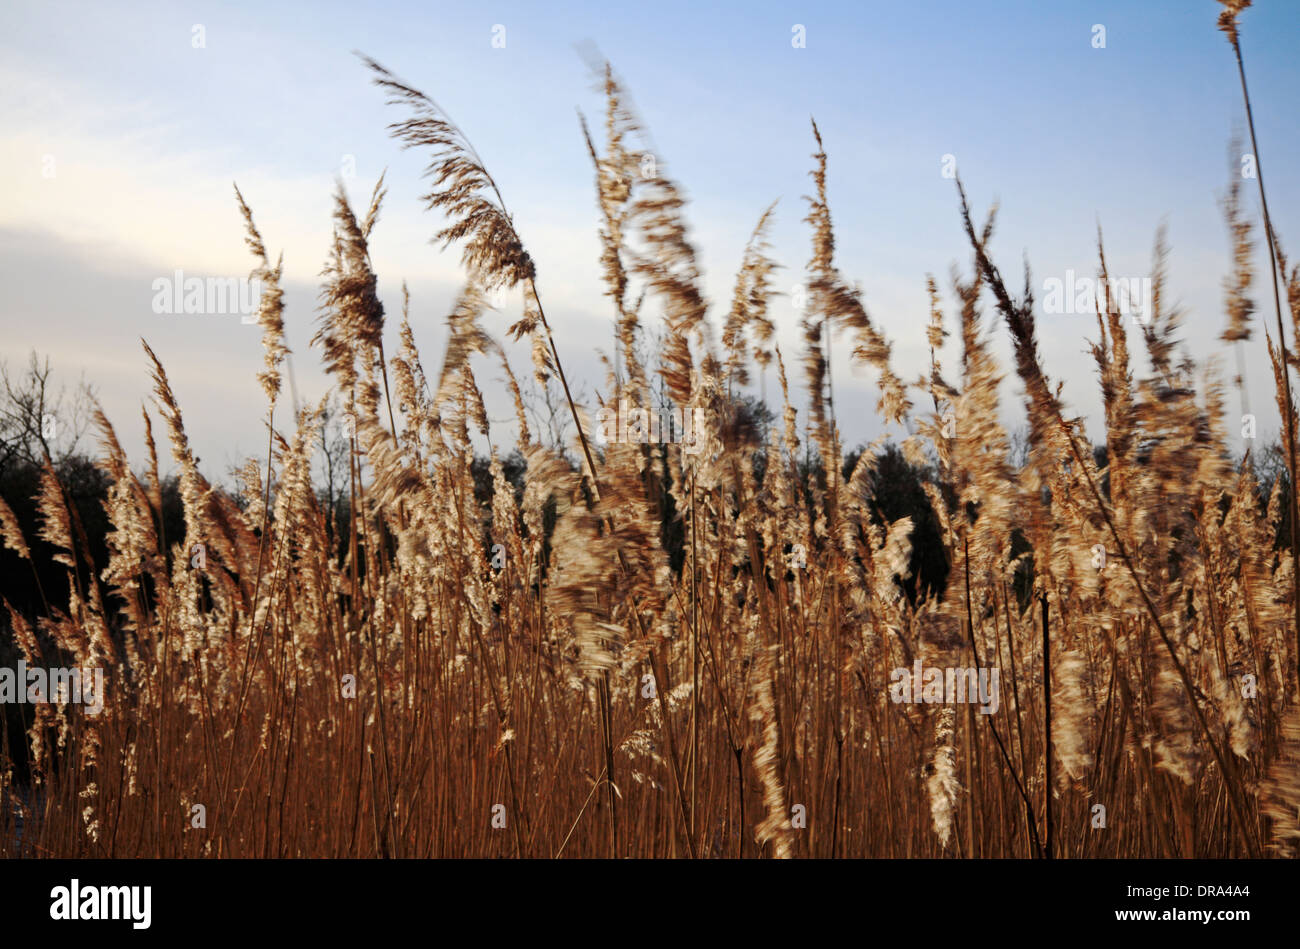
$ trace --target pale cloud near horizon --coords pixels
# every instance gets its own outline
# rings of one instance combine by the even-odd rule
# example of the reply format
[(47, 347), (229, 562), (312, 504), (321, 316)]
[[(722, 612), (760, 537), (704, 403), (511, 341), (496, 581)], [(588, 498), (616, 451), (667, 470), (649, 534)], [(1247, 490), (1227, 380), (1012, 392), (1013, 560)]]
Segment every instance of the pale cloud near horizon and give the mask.
[[(234, 177), (220, 169), (230, 167), (229, 152), (186, 150), (174, 129), (154, 124), (158, 117), (143, 103), (125, 106), (95, 100), (92, 90), (66, 86), (51, 88), (42, 81), (0, 67), (0, 116), (9, 129), (6, 147), (0, 154), (0, 175), (20, 184), (0, 208), (0, 227), (48, 232), (70, 242), (94, 247), (98, 264), (112, 271), (128, 260), (166, 273), (179, 266), (197, 273), (246, 274), (252, 261), (243, 242), (244, 231), (233, 193)], [(334, 180), (327, 171), (288, 176), (255, 166), (241, 170), (238, 182), (272, 251), (279, 245), (296, 249), (286, 256), (285, 274), (288, 279), (311, 279), (319, 270), (329, 244)], [(370, 183), (351, 188), (353, 204), (366, 200)], [(53, 160), (53, 176), (45, 177), (46, 158)], [(306, 248), (318, 248), (315, 258), (303, 254)], [(95, 126), (110, 126), (114, 131), (96, 131)]]

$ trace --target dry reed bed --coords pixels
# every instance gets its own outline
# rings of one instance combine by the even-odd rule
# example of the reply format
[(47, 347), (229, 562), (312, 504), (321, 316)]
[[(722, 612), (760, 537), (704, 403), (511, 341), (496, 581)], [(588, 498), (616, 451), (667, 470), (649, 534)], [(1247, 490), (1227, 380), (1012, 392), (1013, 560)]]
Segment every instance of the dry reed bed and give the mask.
[[(1152, 319), (1134, 335), (1111, 300), (1100, 303), (1094, 352), (1105, 408), (1106, 467), (1098, 468), (1081, 422), (1068, 417), (1038, 357), (1031, 297), (1011, 295), (986, 252), (994, 218), (977, 227), (959, 194), (974, 264), (955, 279), (956, 341), (931, 279), (931, 375), (907, 384), (890, 369), (890, 347), (835, 264), (822, 141), (817, 129), (802, 367), (811, 396), (802, 440), (767, 305), (774, 294), (764, 212), (745, 253), (719, 349), (714, 343), (676, 184), (638, 173), (648, 147), (615, 77), (605, 68), (605, 146), (591, 145), (601, 217), (602, 271), (620, 340), (602, 402), (656, 408), (655, 370), (672, 405), (703, 410), (702, 451), (671, 444), (593, 444), (593, 410), (568, 403), (579, 425), (571, 462), (533, 439), (510, 363), (482, 322), (489, 290), (519, 288), (526, 305), (511, 335), (532, 340), (533, 372), (570, 393), (528, 256), (493, 180), (465, 137), (434, 102), (368, 63), (406, 117), (392, 127), (405, 146), (430, 150), (428, 205), (448, 218), (440, 240), (462, 245), (469, 281), (454, 311), (440, 374), (427, 376), (403, 307), (397, 353), (383, 352), (384, 315), (367, 247), (383, 198), (382, 181), (361, 220), (339, 191), (317, 343), (354, 419), (349, 516), (341, 543), (309, 480), (322, 408), (288, 419), (278, 401), (284, 344), (279, 276), (239, 195), (261, 280), (269, 454), (241, 471), (242, 508), (198, 472), (164, 367), (145, 345), (184, 503), (185, 537), (162, 536), (160, 471), (148, 412), (149, 465), (137, 476), (102, 413), (103, 466), (112, 475), (110, 565), (100, 576), (69, 570), (71, 596), (32, 625), (11, 609), (7, 619), (28, 663), (106, 667), (110, 681), (104, 713), (90, 718), (76, 706), (36, 706), (30, 737), (35, 789), (15, 787), (6, 747), (0, 760), (0, 853), (90, 856), (1034, 856), (1128, 856), (1293, 855), (1300, 833), (1300, 758), (1293, 550), (1274, 544), (1294, 510), (1284, 478), (1262, 499), (1250, 466), (1231, 463), (1222, 383), (1175, 352), (1179, 315), (1166, 305), (1163, 240), (1156, 241)], [(845, 475), (825, 351), (834, 336), (879, 376), (881, 416), (911, 426), (907, 455), (938, 466), (938, 486), (928, 485), (951, 570), (945, 594), (914, 604), (903, 596), (912, 525), (873, 518), (871, 450)], [(487, 356), (502, 368), (514, 397), (527, 488), (515, 494), (493, 442), (491, 502), (474, 497), (472, 430), (492, 436), (472, 365)], [(999, 667), (1000, 707), (891, 702), (890, 671), (923, 665)], [(1012, 470), (981, 300), (990, 296), (1011, 335), (1030, 426), (1029, 461)], [(776, 366), (785, 412), (764, 446), (737, 424), (735, 394), (752, 368)], [(70, 567), (85, 554), (52, 471), (43, 483), (41, 535)], [(1249, 337), (1249, 226), (1238, 228), (1228, 339)], [(1280, 303), (1273, 356), (1290, 457), (1294, 426)], [(658, 367), (641, 362), (643, 301), (661, 306), (666, 327)], [(666, 509), (681, 522), (685, 561), (673, 570), (660, 528)], [(1285, 283), (1294, 332), (1300, 328), (1300, 268)], [(798, 459), (819, 456), (825, 476), (805, 486)], [(30, 556), (11, 515), (3, 517), (5, 543)], [(1152, 371), (1135, 380), (1134, 349), (1144, 349)], [(1044, 644), (1050, 649), (1050, 727), (1044, 683)], [(1018, 571), (1033, 583), (1027, 603), (1014, 592)], [(1236, 50), (1236, 3), (1222, 23)]]

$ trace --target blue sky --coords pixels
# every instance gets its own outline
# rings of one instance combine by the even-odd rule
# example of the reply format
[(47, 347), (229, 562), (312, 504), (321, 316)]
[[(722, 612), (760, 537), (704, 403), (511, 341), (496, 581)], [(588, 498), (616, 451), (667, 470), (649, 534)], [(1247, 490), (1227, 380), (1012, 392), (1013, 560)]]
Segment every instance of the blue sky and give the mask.
[[(328, 384), (310, 347), (317, 275), (329, 248), (331, 188), (346, 155), (356, 164), (346, 186), (359, 204), (386, 167), (390, 192), (372, 247), (390, 313), (398, 312), (402, 279), (411, 285), (416, 336), (432, 366), (440, 359), (444, 316), (461, 281), (457, 254), (427, 243), (439, 222), (419, 205), (421, 155), (399, 151), (384, 129), (396, 117), (351, 51), (362, 50), (438, 100), (466, 130), (498, 181), (539, 268), (539, 286), (568, 368), (592, 392), (602, 381), (593, 348), (610, 340), (609, 303), (601, 296), (592, 173), (574, 109), (599, 122), (601, 105), (577, 46), (594, 43), (625, 80), (671, 175), (692, 199), (688, 214), (716, 320), (724, 314), (744, 243), (763, 207), (780, 198), (772, 239), (785, 293), (800, 279), (809, 251), (804, 202), (813, 148), (808, 119), (815, 115), (826, 142), (839, 269), (862, 287), (868, 309), (895, 346), (896, 369), (909, 380), (925, 371), (926, 274), (948, 289), (951, 265), (969, 270), (953, 182), (939, 174), (943, 155), (953, 154), (978, 214), (1000, 201), (996, 257), (1016, 286), (1027, 253), (1041, 301), (1044, 279), (1094, 272), (1096, 224), (1103, 225), (1112, 273), (1146, 275), (1156, 226), (1168, 224), (1172, 294), (1186, 309), (1184, 340), (1198, 361), (1219, 353), (1225, 375), (1236, 363), (1219, 342), (1230, 245), (1217, 202), (1229, 183), (1229, 138), (1245, 124), (1233, 59), (1210, 0), (1158, 2), (1038, 2), (529, 4), (26, 3), (0, 8), (0, 165), (7, 194), (0, 206), (0, 262), (7, 291), (0, 309), (0, 355), (13, 367), (33, 348), (50, 355), (61, 378), (93, 381), (131, 454), (141, 460), (139, 406), (150, 390), (138, 338), (147, 337), (172, 374), (191, 437), (211, 476), (263, 449), (259, 332), (233, 317), (157, 315), (150, 308), (152, 280), (172, 273), (245, 275), (250, 266), (230, 185), (237, 180), (272, 251), (285, 250), (289, 334), (300, 396), (317, 399)], [(1243, 41), (1272, 213), (1285, 245), (1300, 241), (1300, 135), (1293, 117), (1300, 3), (1263, 0), (1242, 16)], [(1095, 419), (1099, 400), (1087, 343), (1097, 329), (1086, 315), (1041, 315), (1043, 360), (1073, 409)], [(840, 420), (850, 443), (879, 435), (872, 373), (851, 368), (837, 345), (833, 371)], [(1266, 437), (1278, 428), (1260, 327), (1246, 349), (1250, 400)], [(775, 308), (788, 365), (797, 354), (796, 318), (784, 299)], [(1005, 358), (1004, 415), (1009, 428), (1021, 425), (1018, 385)], [(508, 401), (486, 365), (483, 380), (493, 418), (509, 418)], [(1272, 319), (1262, 253), (1255, 291), (1260, 312)], [(791, 47), (793, 25), (805, 26), (806, 48)], [(1010, 351), (988, 307), (998, 354)], [(1106, 48), (1092, 47), (1094, 23), (1106, 27)], [(505, 26), (505, 49), (492, 48), (493, 26)], [(512, 315), (487, 319), (502, 334)]]

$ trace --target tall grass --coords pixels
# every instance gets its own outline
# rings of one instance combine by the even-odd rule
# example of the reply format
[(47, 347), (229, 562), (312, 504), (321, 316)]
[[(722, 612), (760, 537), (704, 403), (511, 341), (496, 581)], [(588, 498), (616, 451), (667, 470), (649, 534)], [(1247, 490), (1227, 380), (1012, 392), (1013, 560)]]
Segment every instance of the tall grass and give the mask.
[[(1039, 355), (1032, 294), (1009, 291), (989, 251), (996, 215), (977, 226), (959, 183), (960, 220), (972, 247), (969, 273), (954, 273), (955, 321), (931, 279), (930, 374), (909, 385), (891, 369), (891, 346), (835, 262), (825, 148), (814, 124), (808, 289), (799, 359), (810, 394), (804, 440), (769, 310), (776, 267), (764, 237), (775, 208), (763, 210), (745, 252), (719, 346), (714, 341), (679, 188), (663, 171), (640, 173), (650, 146), (613, 71), (599, 75), (607, 103), (602, 146), (582, 123), (595, 171), (604, 279), (619, 342), (597, 405), (577, 404), (540, 296), (537, 268), (495, 182), (465, 134), (434, 101), (367, 60), (403, 116), (391, 128), (402, 145), (430, 151), (428, 206), (447, 217), (438, 239), (462, 247), (466, 278), (437, 375), (427, 374), (403, 305), (396, 354), (383, 352), (386, 318), (367, 246), (385, 197), (381, 181), (360, 220), (340, 189), (315, 341), (352, 419), (347, 517), (338, 524), (310, 483), (325, 403), (285, 421), (275, 413), (285, 346), (279, 277), (242, 195), (236, 195), (262, 282), (268, 453), (241, 470), (242, 505), (199, 473), (165, 368), (144, 344), (182, 492), (185, 536), (164, 537), (158, 457), (135, 474), (107, 417), (97, 415), (110, 491), (110, 565), (81, 584), (89, 557), (52, 468), (42, 480), (40, 536), (68, 569), (68, 599), (34, 621), (4, 604), (14, 641), (29, 664), (104, 666), (110, 682), (102, 715), (71, 705), (31, 705), (28, 781), (18, 782), (9, 746), (0, 749), (0, 853), (30, 856), (748, 857), (827, 856), (1245, 856), (1296, 853), (1300, 824), (1294, 416), (1280, 297), (1272, 353), (1291, 476), (1263, 493), (1248, 462), (1232, 462), (1222, 380), (1178, 352), (1179, 313), (1168, 306), (1163, 236), (1155, 242), (1153, 312), (1133, 336), (1116, 300), (1101, 298), (1093, 347), (1105, 415), (1100, 436), (1071, 416)], [(827, 353), (838, 339), (879, 379), (881, 417), (909, 425), (904, 453), (938, 472), (927, 491), (950, 573), (942, 592), (905, 596), (914, 524), (878, 516), (876, 445), (845, 466)], [(520, 287), (525, 305), (509, 334), (531, 342), (535, 377), (559, 382), (576, 429), (570, 455), (534, 438), (512, 366), (485, 322), (489, 290)], [(1002, 682), (995, 714), (967, 705), (891, 701), (892, 670), (996, 666)], [(657, 412), (663, 402), (703, 415), (695, 445), (594, 439), (595, 411), (621, 404)], [(1010, 336), (1030, 429), (1028, 462), (1012, 466), (983, 304), (990, 297)], [(521, 491), (509, 482), (475, 369), (485, 357), (502, 368), (517, 411), (515, 446), (528, 465)], [(782, 415), (765, 444), (743, 422), (737, 389), (775, 364)], [(1300, 267), (1289, 274), (1270, 219), (1265, 231), (1300, 329)], [(657, 306), (665, 320), (657, 365), (647, 362), (643, 311)], [(474, 432), (490, 444), (490, 497), (475, 495)], [(1241, 279), (1228, 299), (1234, 340), (1249, 336)], [(4, 543), (30, 561), (30, 544), (1, 503)], [(1240, 61), (1234, 2), (1222, 21)]]

